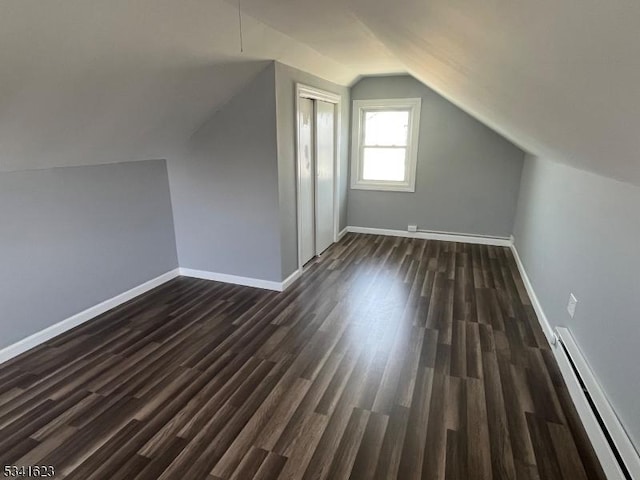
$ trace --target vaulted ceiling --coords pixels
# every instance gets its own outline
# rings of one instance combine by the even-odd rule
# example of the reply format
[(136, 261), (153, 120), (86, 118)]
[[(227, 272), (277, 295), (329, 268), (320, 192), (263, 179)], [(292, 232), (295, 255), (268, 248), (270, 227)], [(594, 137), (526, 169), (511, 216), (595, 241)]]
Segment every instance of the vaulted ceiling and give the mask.
[(0, 3), (0, 170), (64, 164), (82, 164), (164, 157), (265, 64), (259, 61), (273, 58), (340, 84), (350, 84), (359, 76), (407, 71), (529, 152), (640, 185), (640, 66), (640, 3), (632, 0), (515, 0), (322, 0), (241, 0), (244, 52), (239, 51), (237, 2), (230, 0), (5, 0)]
[(323, 54), (340, 62), (357, 64), (365, 74), (378, 66), (392, 70), (400, 65), (424, 83), (528, 151), (612, 177), (640, 184), (640, 57), (640, 2), (629, 0), (484, 0), (323, 0), (242, 0), (243, 9), (275, 28), (311, 46)]
[(265, 60), (276, 59), (347, 84), (357, 75), (353, 70), (247, 15), (243, 19), (245, 53), (239, 52), (238, 9), (220, 0), (1, 0), (0, 5), (0, 171), (72, 165), (84, 165), (168, 157), (223, 103), (231, 97), (266, 65)]

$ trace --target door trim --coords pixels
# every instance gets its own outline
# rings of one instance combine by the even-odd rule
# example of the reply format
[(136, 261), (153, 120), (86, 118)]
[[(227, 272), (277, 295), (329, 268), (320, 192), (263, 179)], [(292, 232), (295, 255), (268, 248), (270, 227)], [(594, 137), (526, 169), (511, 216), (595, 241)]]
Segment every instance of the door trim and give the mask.
[(300, 98), (304, 98), (323, 101), (334, 104), (334, 109), (335, 113), (334, 120), (335, 129), (334, 134), (334, 179), (333, 183), (334, 197), (334, 213), (333, 239), (335, 243), (338, 239), (340, 204), (340, 193), (339, 189), (340, 181), (340, 161), (339, 163), (341, 148), (341, 112), (342, 96), (334, 93), (323, 90), (300, 83), (296, 83), (294, 122), (296, 131), (295, 138), (296, 144), (295, 148), (296, 156), (295, 162), (296, 176), (296, 207), (297, 217), (296, 221), (298, 260), (298, 269), (301, 270), (303, 266), (301, 254), (301, 211), (299, 199), (300, 198), (301, 180), (299, 165), (300, 153), (299, 107), (299, 102)]

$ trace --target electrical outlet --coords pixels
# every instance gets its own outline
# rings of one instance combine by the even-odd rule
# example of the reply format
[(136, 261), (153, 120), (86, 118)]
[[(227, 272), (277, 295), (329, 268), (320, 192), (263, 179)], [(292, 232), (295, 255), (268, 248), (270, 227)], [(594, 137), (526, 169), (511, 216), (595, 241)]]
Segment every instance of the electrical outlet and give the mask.
[(568, 305), (567, 306), (567, 310), (571, 318), (573, 318), (575, 314), (576, 306), (578, 302), (576, 298), (573, 293), (571, 293), (569, 299)]
[(417, 225), (408, 225), (408, 232), (417, 232)]

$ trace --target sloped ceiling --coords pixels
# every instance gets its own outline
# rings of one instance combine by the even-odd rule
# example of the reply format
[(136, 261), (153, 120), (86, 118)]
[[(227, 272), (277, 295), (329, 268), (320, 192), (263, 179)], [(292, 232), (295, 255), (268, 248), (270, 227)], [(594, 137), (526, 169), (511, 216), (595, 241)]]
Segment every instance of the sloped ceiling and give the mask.
[(340, 84), (349, 84), (360, 76), (407, 71), (529, 152), (640, 185), (640, 136), (636, 133), (640, 119), (640, 3), (630, 0), (507, 1), (425, 0), (241, 0), (245, 52), (239, 53), (237, 1), (233, 0), (5, 0), (0, 3), (0, 170), (165, 157), (215, 110), (263, 67), (262, 60), (276, 59)]
[(263, 60), (275, 59), (347, 84), (358, 74), (324, 55), (246, 15), (243, 19), (245, 53), (239, 53), (238, 9), (220, 0), (2, 0), (0, 4), (0, 171), (72, 165), (84, 165), (168, 157), (222, 104), (267, 65)]
[[(629, 0), (568, 0), (560, 2), (551, 0), (361, 0), (316, 2), (311, 0), (242, 0), (243, 9), (275, 28), (308, 44), (326, 56), (346, 63), (350, 61), (362, 68), (362, 73), (372, 73), (365, 64), (372, 52), (374, 61), (391, 56), (418, 79), (528, 151), (618, 179), (640, 184), (640, 136), (637, 132), (640, 125), (640, 2)], [(369, 36), (378, 42), (359, 46)]]

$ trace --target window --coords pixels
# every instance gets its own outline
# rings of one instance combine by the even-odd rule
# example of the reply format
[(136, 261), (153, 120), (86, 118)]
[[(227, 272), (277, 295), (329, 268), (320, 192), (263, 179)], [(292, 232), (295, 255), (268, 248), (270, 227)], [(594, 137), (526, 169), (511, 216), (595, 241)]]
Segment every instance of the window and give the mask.
[(353, 102), (353, 139), (351, 188), (359, 189), (415, 192), (415, 179), (417, 159), (417, 151), (421, 98), (411, 99), (377, 100), (357, 100)]

